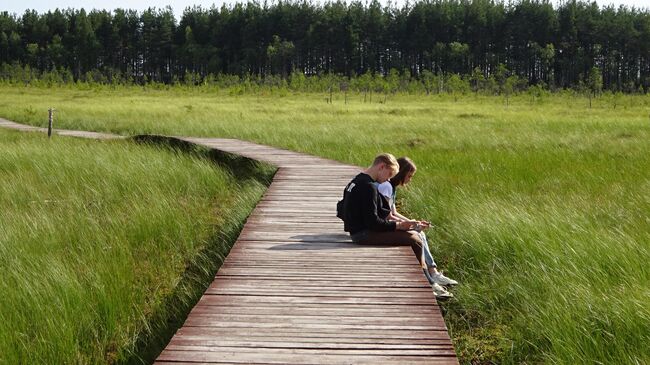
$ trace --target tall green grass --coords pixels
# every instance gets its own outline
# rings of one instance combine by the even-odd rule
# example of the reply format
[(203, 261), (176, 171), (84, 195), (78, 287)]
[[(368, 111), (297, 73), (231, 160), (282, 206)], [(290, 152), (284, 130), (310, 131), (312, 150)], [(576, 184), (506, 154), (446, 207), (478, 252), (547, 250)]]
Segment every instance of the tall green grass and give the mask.
[[(182, 321), (177, 315), (188, 309), (209, 282), (220, 257), (225, 254), (245, 219), (265, 189), (263, 182), (254, 179), (240, 180), (201, 157), (200, 151), (191, 154), (125, 141), (87, 141), (56, 136), (50, 141), (44, 135), (0, 130), (0, 266), (2, 270), (0, 287), (0, 363), (19, 364), (109, 363), (146, 360), (169, 335), (168, 323)], [(260, 169), (260, 176), (268, 176), (270, 170)]]
[(0, 116), (42, 126), (47, 105), (58, 107), (57, 124), (62, 127), (132, 134), (139, 133), (234, 137), (311, 153), (365, 166), (376, 153), (384, 151), (412, 157), (420, 168), (411, 186), (400, 192), (399, 201), (409, 214), (432, 220), (435, 226), (429, 233), (437, 263), (462, 284), (454, 291), (457, 299), (443, 305), (446, 321), (463, 363), (615, 363), (642, 364), (650, 361), (650, 221), (650, 96), (630, 96), (618, 99), (598, 98), (590, 109), (587, 100), (566, 93), (533, 99), (527, 96), (512, 97), (507, 108), (502, 98), (469, 95), (454, 101), (452, 97), (399, 95), (389, 97), (386, 103), (362, 103), (363, 95), (351, 95), (346, 105), (340, 96), (331, 104), (324, 103), (324, 95), (232, 95), (201, 90), (158, 90), (127, 88), (97, 90), (0, 88)]

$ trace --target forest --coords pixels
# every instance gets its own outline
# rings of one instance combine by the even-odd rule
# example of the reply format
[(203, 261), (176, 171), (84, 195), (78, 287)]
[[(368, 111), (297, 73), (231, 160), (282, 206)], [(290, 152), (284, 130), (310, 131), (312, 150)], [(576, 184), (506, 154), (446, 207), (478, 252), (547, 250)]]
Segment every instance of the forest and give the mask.
[(504, 84), (509, 77), (514, 87), (537, 86), (545, 89), (584, 88), (622, 92), (647, 92), (650, 88), (650, 12), (646, 9), (606, 6), (573, 0), (555, 6), (547, 0), (526, 0), (508, 3), (490, 0), (427, 0), (384, 6), (375, 0), (371, 2), (329, 2), (322, 4), (305, 1), (251, 2), (207, 8), (197, 6), (186, 9), (178, 21), (170, 8), (150, 8), (142, 12), (125, 9), (106, 10), (58, 9), (42, 13), (27, 9), (22, 15), (0, 12), (0, 78), (5, 80), (49, 78), (58, 82), (91, 81), (101, 83), (199, 83), (218, 78), (287, 80), (291, 77), (335, 77), (341, 80), (354, 80), (365, 75), (386, 78), (392, 75), (423, 83), (426, 89), (436, 88), (437, 81), (459, 79), (475, 88), (490, 87), (489, 82)]

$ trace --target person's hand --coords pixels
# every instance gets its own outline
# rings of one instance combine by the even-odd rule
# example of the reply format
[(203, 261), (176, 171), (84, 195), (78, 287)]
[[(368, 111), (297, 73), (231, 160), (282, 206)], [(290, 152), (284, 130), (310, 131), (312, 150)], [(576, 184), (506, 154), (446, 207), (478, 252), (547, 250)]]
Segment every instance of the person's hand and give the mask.
[(419, 231), (425, 228), (426, 227), (421, 226), (418, 221), (412, 221), (406, 220), (408, 221), (401, 221), (397, 222), (396, 228), (399, 230), (405, 230), (403, 231), (414, 230)]
[(406, 220), (411, 224), (411, 228), (408, 229), (410, 230), (414, 230), (419, 232), (423, 230), (427, 229), (430, 227), (430, 223), (426, 221), (412, 220)]
[(422, 221), (417, 221), (413, 224), (413, 228), (412, 229), (418, 232), (421, 232), (429, 228), (429, 226), (424, 222), (425, 224), (424, 225)]
[(399, 230), (406, 231), (412, 229), (413, 225), (413, 223), (406, 221), (401, 221), (396, 223), (396, 229)]

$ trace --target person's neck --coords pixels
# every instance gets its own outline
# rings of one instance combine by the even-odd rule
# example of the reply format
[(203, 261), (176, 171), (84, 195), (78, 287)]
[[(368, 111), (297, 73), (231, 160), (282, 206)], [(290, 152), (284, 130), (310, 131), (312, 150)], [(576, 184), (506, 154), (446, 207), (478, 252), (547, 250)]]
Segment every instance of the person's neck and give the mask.
[(372, 167), (370, 167), (366, 169), (362, 172), (370, 176), (372, 180), (377, 180), (377, 177), (378, 171)]

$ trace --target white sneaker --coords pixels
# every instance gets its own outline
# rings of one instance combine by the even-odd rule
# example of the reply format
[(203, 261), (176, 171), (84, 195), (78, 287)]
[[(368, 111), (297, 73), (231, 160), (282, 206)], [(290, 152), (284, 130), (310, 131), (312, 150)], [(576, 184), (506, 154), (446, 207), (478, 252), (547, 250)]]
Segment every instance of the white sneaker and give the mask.
[(437, 283), (433, 283), (432, 286), (433, 292), (436, 298), (436, 299), (443, 300), (451, 298), (453, 298), (453, 294), (449, 292), (443, 287)]
[(435, 273), (431, 274), (432, 280), (437, 284), (444, 286), (448, 286), (457, 285), (458, 283), (457, 281), (449, 278), (445, 276), (440, 272)]

